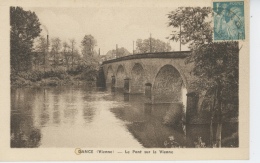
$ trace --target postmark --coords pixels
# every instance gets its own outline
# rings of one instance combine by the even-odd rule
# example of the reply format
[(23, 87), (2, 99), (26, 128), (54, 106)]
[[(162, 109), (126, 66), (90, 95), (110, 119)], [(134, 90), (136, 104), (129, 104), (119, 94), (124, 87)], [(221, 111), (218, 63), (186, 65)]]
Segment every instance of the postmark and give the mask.
[(213, 30), (214, 36), (214, 41), (218, 41), (225, 40), (225, 41), (232, 40), (244, 40), (245, 38), (245, 31), (244, 10), (244, 1), (234, 1), (230, 2), (213, 2), (214, 22), (214, 32)]

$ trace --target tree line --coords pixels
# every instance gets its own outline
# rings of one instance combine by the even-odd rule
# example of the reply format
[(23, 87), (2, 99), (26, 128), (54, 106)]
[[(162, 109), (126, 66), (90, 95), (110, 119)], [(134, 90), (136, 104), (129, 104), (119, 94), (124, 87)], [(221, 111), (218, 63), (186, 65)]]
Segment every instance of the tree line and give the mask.
[(76, 48), (76, 43), (75, 39), (71, 39), (68, 41), (63, 41), (58, 37), (48, 39), (44, 36), (40, 35), (42, 29), (40, 28), (41, 24), (37, 16), (34, 12), (29, 11), (25, 11), (20, 7), (11, 7), (10, 10), (11, 39), (10, 46), (11, 44), (11, 66), (12, 72), (29, 71), (33, 69), (58, 68), (56, 67), (63, 66), (68, 69), (73, 68), (77, 65), (97, 64), (99, 60), (97, 52), (94, 49), (97, 43), (96, 39), (91, 35), (85, 35), (82, 40), (80, 44), (82, 48), (81, 51)]
[(77, 42), (73, 38), (63, 42), (59, 37), (48, 38), (41, 35), (41, 23), (37, 16), (34, 12), (24, 10), (20, 7), (10, 7), (10, 23), (11, 27), (10, 34), (10, 46), (11, 86), (30, 86), (35, 85), (39, 86), (65, 84), (73, 84), (74, 81), (82, 80), (83, 81), (92, 81), (96, 80), (98, 72), (100, 58), (95, 49), (97, 42), (95, 38), (91, 35), (85, 35), (80, 43), (81, 50), (77, 48)]
[(168, 41), (168, 43), (167, 43), (161, 40), (153, 38), (150, 38), (146, 39), (137, 39), (136, 42), (136, 48), (134, 52), (135, 54), (148, 53), (165, 52), (169, 52), (171, 51), (171, 47)]
[(36, 38), (36, 43), (34, 48), (33, 63), (35, 69), (37, 69), (41, 67), (50, 67), (55, 68), (59, 66), (67, 67), (66, 68), (67, 70), (72, 69), (79, 65), (97, 64), (99, 60), (99, 56), (97, 52), (95, 51), (94, 47), (96, 46), (96, 42), (95, 38), (91, 35), (85, 35), (81, 43), (81, 47), (82, 47), (81, 51), (76, 47), (76, 43), (75, 39), (69, 39), (69, 41), (63, 41), (58, 37), (57, 37), (50, 39), (50, 43), (47, 42), (49, 42), (46, 37), (42, 36), (40, 36), (37, 40)]

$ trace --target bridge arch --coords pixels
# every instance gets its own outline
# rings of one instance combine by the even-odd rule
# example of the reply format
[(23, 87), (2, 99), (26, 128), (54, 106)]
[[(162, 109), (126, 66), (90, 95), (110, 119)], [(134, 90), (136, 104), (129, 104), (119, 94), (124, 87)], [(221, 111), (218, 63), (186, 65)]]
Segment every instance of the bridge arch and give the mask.
[(116, 76), (116, 87), (121, 88), (125, 87), (124, 86), (124, 80), (126, 77), (126, 75), (125, 68), (120, 64), (117, 69)]
[(112, 81), (112, 77), (114, 74), (114, 72), (112, 68), (112, 65), (110, 65), (107, 70), (106, 77), (106, 83), (111, 83)]
[(145, 81), (146, 79), (145, 74), (146, 76), (145, 71), (141, 63), (135, 63), (131, 71), (131, 93), (144, 93), (145, 87)]
[(187, 98), (186, 96), (187, 92), (187, 88), (186, 90), (187, 85), (186, 81), (184, 77), (178, 69), (174, 66), (170, 64), (166, 64), (160, 68), (154, 79), (152, 87), (153, 93), (153, 99), (154, 103), (176, 103), (182, 102), (186, 107), (187, 103)]

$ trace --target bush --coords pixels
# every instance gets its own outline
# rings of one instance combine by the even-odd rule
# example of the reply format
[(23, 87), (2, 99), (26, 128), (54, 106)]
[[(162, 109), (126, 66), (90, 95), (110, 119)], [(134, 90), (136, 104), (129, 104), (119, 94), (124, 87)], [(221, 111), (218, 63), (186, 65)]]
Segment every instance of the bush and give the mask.
[(53, 69), (49, 70), (44, 73), (44, 77), (42, 78), (47, 78), (56, 77), (60, 79), (66, 79), (68, 77), (68, 73), (63, 69)]
[(98, 71), (96, 67), (91, 65), (77, 65), (73, 70), (71, 69), (67, 71), (68, 74), (73, 76), (77, 76), (75, 78), (79, 80), (92, 81), (96, 81), (97, 75), (98, 75)]
[(98, 71), (93, 69), (89, 69), (87, 70), (83, 72), (82, 71), (81, 78), (82, 80), (91, 81), (96, 81), (97, 77), (97, 75)]
[(66, 71), (65, 69), (61, 67), (54, 69), (45, 69), (45, 72), (43, 69), (39, 70), (27, 71), (18, 72), (12, 71), (10, 76), (11, 80), (11, 85), (16, 86), (31, 86), (31, 85), (35, 86), (46, 85), (51, 86), (55, 86), (60, 84), (65, 85), (69, 84), (73, 84), (73, 80), (79, 82), (80, 80), (89, 81), (96, 81), (98, 71), (95, 66), (89, 65), (90, 66), (79, 65), (74, 68), (76, 69)]
[(16, 77), (16, 80), (11, 81), (11, 84), (19, 87), (24, 86), (31, 86), (32, 84), (33, 83), (29, 80), (27, 80), (25, 79), (20, 77)]
[(72, 69), (67, 70), (67, 73), (70, 75), (75, 76), (81, 74), (85, 68), (83, 65), (76, 65), (76, 67)]
[(35, 82), (41, 80), (42, 76), (42, 73), (39, 71), (33, 71), (25, 72), (26, 71), (18, 73), (18, 77), (28, 80), (33, 81), (31, 82)]
[(17, 80), (17, 76), (18, 77), (22, 78), (26, 80), (31, 80), (29, 81), (34, 82), (41, 81), (43, 79), (49, 78), (56, 77), (60, 79), (64, 79), (68, 77), (68, 75), (66, 71), (62, 69), (52, 69), (50, 70), (46, 70), (44, 73), (44, 70), (25, 71), (21, 72), (20, 72), (16, 75), (11, 75), (11, 79), (12, 81)]
[(55, 77), (51, 77), (51, 78), (46, 79), (44, 82), (45, 85), (50, 86), (57, 86), (61, 83), (60, 82), (59, 78)]

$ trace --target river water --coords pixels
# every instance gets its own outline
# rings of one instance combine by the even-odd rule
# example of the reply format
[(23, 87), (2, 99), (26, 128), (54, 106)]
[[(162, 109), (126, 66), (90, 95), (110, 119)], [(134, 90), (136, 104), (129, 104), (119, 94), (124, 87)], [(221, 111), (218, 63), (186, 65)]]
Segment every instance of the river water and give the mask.
[[(142, 147), (153, 148), (162, 148), (167, 146), (164, 142), (170, 142), (169, 137), (174, 138), (174, 142), (176, 142), (183, 147), (194, 147), (194, 144), (200, 136), (207, 146), (209, 142), (209, 125), (188, 125), (184, 130), (182, 125), (174, 126), (168, 126), (163, 123), (167, 112), (173, 108), (168, 104), (161, 104), (153, 105), (144, 103), (145, 99), (144, 95), (124, 95), (122, 91), (118, 90), (115, 92), (93, 86), (69, 86), (64, 87), (34, 88), (11, 88), (11, 147), (16, 148), (30, 148), (69, 147), (73, 148), (77, 147), (110, 148), (138, 148)], [(237, 131), (237, 124), (223, 126), (222, 138), (229, 140), (233, 133)], [(232, 146), (237, 146), (238, 142), (230, 142)]]

